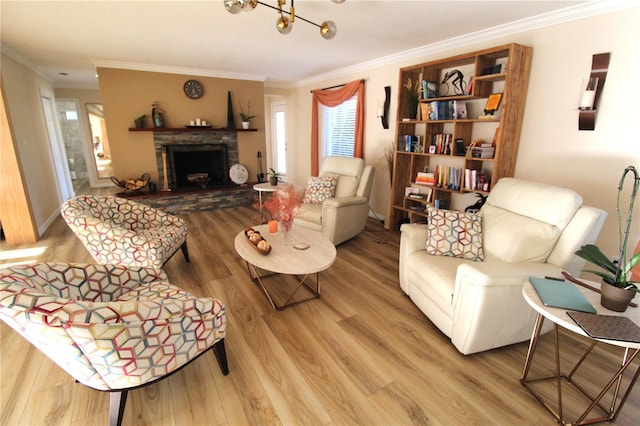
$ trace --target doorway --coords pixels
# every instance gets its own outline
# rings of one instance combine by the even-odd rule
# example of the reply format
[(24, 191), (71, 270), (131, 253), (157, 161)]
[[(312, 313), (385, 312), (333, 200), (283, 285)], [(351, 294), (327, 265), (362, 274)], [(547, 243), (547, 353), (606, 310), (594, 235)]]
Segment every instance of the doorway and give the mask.
[(68, 160), (69, 173), (75, 187), (89, 186), (93, 188), (112, 186), (110, 178), (113, 174), (111, 163), (111, 158), (102, 110), (102, 105), (98, 103), (87, 103), (85, 108), (81, 108), (79, 100), (72, 98), (66, 99), (60, 98), (55, 101), (58, 114), (58, 121), (61, 131)]
[(58, 191), (58, 195), (60, 204), (75, 195), (72, 185), (68, 168), (66, 166), (67, 160), (65, 151), (59, 128), (56, 124), (56, 109), (53, 94), (42, 90), (41, 95), (41, 100), (52, 158), (56, 176)]
[(107, 179), (114, 175), (111, 160), (111, 155), (102, 104), (94, 103), (87, 103), (86, 107), (89, 123), (93, 152), (93, 157), (96, 165), (97, 175), (99, 179)]

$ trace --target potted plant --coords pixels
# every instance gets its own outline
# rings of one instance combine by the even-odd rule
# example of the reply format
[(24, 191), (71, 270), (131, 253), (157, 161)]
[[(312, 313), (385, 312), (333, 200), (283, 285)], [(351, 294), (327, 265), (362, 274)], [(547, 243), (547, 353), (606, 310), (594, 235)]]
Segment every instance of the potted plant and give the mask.
[(270, 184), (273, 186), (277, 186), (281, 175), (276, 171), (272, 168), (268, 169), (271, 170), (266, 174), (268, 175), (270, 180)]
[(420, 100), (422, 93), (422, 89), (417, 78), (416, 81), (415, 86), (412, 81), (409, 77), (407, 81), (404, 86), (407, 91), (407, 99), (409, 107), (409, 118), (414, 120), (417, 116), (417, 113)]
[[(603, 269), (603, 271), (585, 270), (585, 272), (590, 272), (602, 277), (601, 292), (601, 304), (606, 308), (622, 313), (627, 307), (637, 292), (640, 292), (640, 282), (631, 282), (632, 269), (640, 263), (640, 252), (631, 255), (627, 254), (627, 245), (632, 219), (633, 208), (640, 184), (640, 175), (635, 167), (629, 166), (624, 171), (619, 183), (616, 210), (618, 217), (619, 241), (619, 251), (617, 260), (613, 261), (603, 254), (599, 247), (592, 244), (584, 245), (575, 254), (581, 258)], [(633, 187), (624, 232), (622, 228), (622, 215), (620, 211), (620, 198), (623, 184), (628, 173), (633, 173)]]
[(240, 111), (239, 116), (241, 117), (243, 130), (244, 129), (248, 129), (250, 125), (250, 119), (254, 118), (256, 116), (250, 114), (250, 102), (248, 102), (248, 108), (246, 114), (242, 108), (242, 105), (240, 105)]

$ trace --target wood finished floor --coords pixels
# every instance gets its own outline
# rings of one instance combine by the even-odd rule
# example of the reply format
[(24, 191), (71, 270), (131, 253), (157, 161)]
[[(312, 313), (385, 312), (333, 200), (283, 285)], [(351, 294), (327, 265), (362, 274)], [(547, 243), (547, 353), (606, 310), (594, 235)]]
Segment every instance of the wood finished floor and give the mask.
[[(184, 214), (189, 230), (190, 265), (179, 252), (164, 267), (172, 282), (197, 295), (217, 297), (225, 302), (228, 324), (226, 343), (230, 374), (223, 377), (211, 352), (163, 381), (129, 393), (123, 425), (299, 425), (553, 425), (553, 418), (519, 383), (527, 343), (463, 357), (399, 289), (397, 264), (399, 236), (385, 231), (377, 221), (371, 220), (366, 230), (357, 237), (339, 246), (336, 263), (321, 276), (321, 297), (276, 313), (249, 277), (245, 263), (236, 255), (232, 244), (235, 234), (258, 219), (253, 208), (239, 208)], [(108, 395), (75, 383), (72, 378), (2, 322), (0, 329), (0, 401), (2, 425), (105, 425), (108, 421)], [(38, 243), (15, 247), (3, 246), (0, 266), (25, 261), (91, 262), (91, 257), (59, 217)], [(617, 365), (621, 350), (598, 351), (592, 364), (578, 377), (603, 384), (610, 366)], [(631, 425), (640, 422), (640, 385), (632, 393), (615, 425)], [(549, 374), (552, 357), (551, 335), (544, 335), (532, 372)], [(563, 366), (576, 359), (586, 340), (563, 333)], [(565, 397), (567, 415), (573, 415), (582, 407), (574, 396)], [(44, 248), (44, 253), (28, 256), (13, 249)]]

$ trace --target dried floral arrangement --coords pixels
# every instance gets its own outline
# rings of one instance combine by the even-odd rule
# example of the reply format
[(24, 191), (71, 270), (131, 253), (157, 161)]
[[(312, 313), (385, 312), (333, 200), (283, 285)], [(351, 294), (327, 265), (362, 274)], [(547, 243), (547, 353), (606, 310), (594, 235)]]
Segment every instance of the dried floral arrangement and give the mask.
[(280, 222), (287, 233), (291, 228), (294, 219), (301, 202), (302, 194), (298, 192), (293, 184), (289, 183), (284, 184), (279, 186), (277, 190), (268, 198), (264, 201), (263, 206), (271, 215), (274, 219)]

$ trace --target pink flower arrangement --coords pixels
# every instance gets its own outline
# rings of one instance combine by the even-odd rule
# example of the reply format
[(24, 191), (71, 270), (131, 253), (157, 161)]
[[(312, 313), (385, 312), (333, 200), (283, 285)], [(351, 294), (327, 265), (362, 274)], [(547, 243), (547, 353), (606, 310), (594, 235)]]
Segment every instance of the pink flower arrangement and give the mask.
[(262, 204), (268, 210), (273, 218), (281, 223), (286, 233), (290, 230), (299, 206), (301, 205), (301, 194), (298, 194), (294, 185), (289, 183), (278, 185), (278, 189)]

